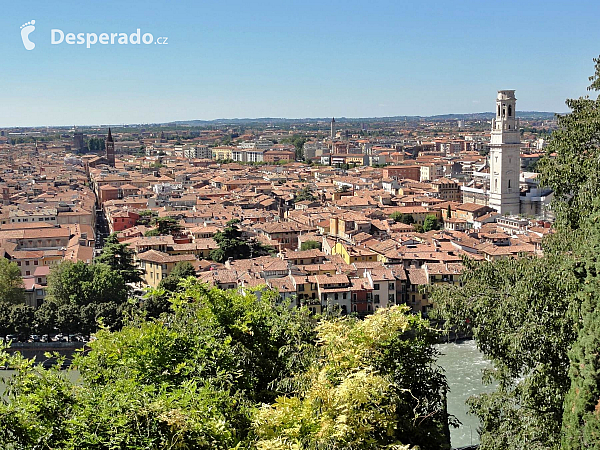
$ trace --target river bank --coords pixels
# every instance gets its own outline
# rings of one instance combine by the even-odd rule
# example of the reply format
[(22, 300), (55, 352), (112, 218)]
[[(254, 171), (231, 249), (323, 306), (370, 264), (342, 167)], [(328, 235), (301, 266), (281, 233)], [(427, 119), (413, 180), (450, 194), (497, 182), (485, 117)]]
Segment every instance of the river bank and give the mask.
[(44, 343), (38, 342), (22, 343), (18, 342), (13, 344), (5, 350), (9, 353), (19, 352), (25, 357), (30, 359), (34, 358), (45, 367), (49, 367), (55, 364), (57, 359), (55, 356), (48, 358), (45, 353), (57, 354), (61, 357), (65, 357), (65, 366), (70, 365), (73, 356), (77, 350), (84, 347), (86, 343), (80, 342), (50, 342)]

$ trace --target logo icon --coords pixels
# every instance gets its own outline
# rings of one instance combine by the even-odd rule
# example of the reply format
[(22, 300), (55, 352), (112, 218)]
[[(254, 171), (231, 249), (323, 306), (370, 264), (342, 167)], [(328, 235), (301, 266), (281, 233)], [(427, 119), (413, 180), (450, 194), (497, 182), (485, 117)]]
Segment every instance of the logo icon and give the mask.
[(21, 35), (24, 46), (27, 50), (33, 50), (36, 44), (29, 40), (29, 36), (35, 29), (35, 20), (31, 20), (31, 21), (26, 23), (21, 26)]

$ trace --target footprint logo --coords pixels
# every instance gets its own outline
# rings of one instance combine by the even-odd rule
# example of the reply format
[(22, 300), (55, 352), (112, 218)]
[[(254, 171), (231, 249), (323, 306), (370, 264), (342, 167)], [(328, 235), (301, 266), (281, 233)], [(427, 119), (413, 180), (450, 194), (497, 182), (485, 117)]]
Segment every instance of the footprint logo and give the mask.
[(26, 50), (32, 50), (35, 48), (35, 44), (29, 40), (29, 36), (35, 29), (35, 20), (31, 20), (31, 21), (26, 23), (21, 26), (21, 34), (22, 40)]

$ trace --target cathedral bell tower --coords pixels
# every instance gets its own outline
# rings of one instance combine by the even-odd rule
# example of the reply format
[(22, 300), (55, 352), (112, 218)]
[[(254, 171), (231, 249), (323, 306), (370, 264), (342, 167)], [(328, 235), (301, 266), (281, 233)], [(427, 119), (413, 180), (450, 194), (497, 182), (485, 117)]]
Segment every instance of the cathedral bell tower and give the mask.
[(515, 116), (516, 98), (513, 90), (502, 90), (498, 92), (496, 103), (496, 117), (492, 121), (492, 125), (490, 145), (490, 175), (489, 206), (495, 209), (501, 214), (520, 214), (520, 191), (519, 186), (520, 164), (520, 144), (519, 123)]

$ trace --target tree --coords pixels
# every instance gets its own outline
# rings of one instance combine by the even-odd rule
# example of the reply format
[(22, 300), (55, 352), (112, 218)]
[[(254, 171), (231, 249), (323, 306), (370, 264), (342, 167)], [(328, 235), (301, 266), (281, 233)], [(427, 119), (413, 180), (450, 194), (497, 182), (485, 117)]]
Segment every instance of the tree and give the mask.
[(294, 201), (296, 202), (307, 201), (315, 201), (316, 199), (312, 192), (312, 188), (308, 185), (305, 186), (305, 187), (300, 190), (296, 193)]
[[(120, 328), (122, 312), (126, 309), (129, 290), (122, 275), (105, 264), (87, 264), (82, 261), (75, 263), (64, 261), (50, 271), (48, 278), (48, 295), (45, 302), (50, 302), (56, 304), (56, 320), (57, 328), (64, 332), (72, 333), (77, 331), (88, 334), (96, 330), (98, 319), (105, 318), (105, 325), (116, 329)], [(53, 308), (49, 304), (44, 308)]]
[(113, 301), (121, 304), (127, 301), (128, 293), (124, 278), (118, 273), (105, 264), (87, 264), (81, 260), (75, 263), (65, 261), (49, 272), (48, 280), (48, 298), (60, 305), (69, 303), (77, 305), (85, 305), (91, 303), (104, 303)]
[(440, 227), (437, 217), (434, 215), (427, 215), (424, 221), (423, 226), (423, 231), (426, 232), (433, 230), (438, 230)]
[(153, 222), (157, 216), (157, 212), (150, 210), (141, 210), (143, 211), (139, 211), (139, 218), (136, 223), (136, 225), (140, 225), (149, 226), (151, 222)]
[(182, 227), (177, 221), (177, 220), (171, 217), (159, 217), (154, 219), (153, 223), (157, 228), (152, 230), (148, 230), (145, 234), (145, 236), (173, 235), (177, 234), (181, 231)]
[(16, 305), (11, 305), (10, 312), (10, 323), (13, 332), (18, 335), (21, 340), (25, 340), (35, 331), (34, 318), (34, 308), (24, 304), (20, 304)]
[(598, 351), (600, 347), (600, 300), (597, 293), (600, 283), (597, 277), (593, 276), (588, 278), (584, 291), (588, 294), (582, 305), (582, 320), (576, 341), (569, 353), (569, 357), (571, 361), (569, 375), (571, 382), (570, 388), (565, 398), (564, 405), (562, 428), (563, 432), (562, 443), (562, 448), (569, 450), (600, 449), (600, 418), (599, 414), (600, 396), (600, 369)]
[(312, 354), (312, 320), (307, 310), (290, 309), (288, 305), (277, 305), (274, 293), (267, 291), (259, 299), (252, 293), (227, 292), (190, 280), (183, 291), (173, 296), (174, 310), (167, 323), (161, 320), (128, 323), (120, 332), (99, 331), (87, 354), (76, 356), (74, 363), (82, 375), (76, 386), (56, 368), (51, 370), (36, 367), (29, 361), (0, 352), (0, 365), (7, 361), (19, 374), (10, 380), (10, 400), (0, 403), (0, 447), (17, 446), (21, 449), (48, 448), (182, 448), (211, 449), (248, 448), (251, 444), (251, 417), (255, 405), (273, 400), (279, 393), (275, 388), (276, 382), (304, 369)]
[(271, 254), (272, 250), (254, 239), (247, 239), (242, 236), (242, 232), (238, 229), (239, 220), (235, 219), (228, 222), (223, 230), (216, 233), (214, 239), (220, 247), (211, 251), (209, 257), (214, 261), (222, 263), (226, 261), (230, 258), (239, 259), (246, 259)]
[[(600, 174), (600, 165), (598, 161), (600, 154), (600, 99), (593, 100), (587, 96), (577, 99), (570, 99), (565, 102), (572, 111), (568, 114), (557, 117), (558, 127), (553, 133), (544, 157), (538, 162), (538, 169), (541, 173), (540, 185), (551, 187), (557, 200), (553, 206), (556, 218), (557, 225), (575, 229), (593, 212), (594, 199), (600, 197), (600, 187), (597, 181)], [(593, 83), (587, 88), (600, 93), (600, 57), (595, 60), (595, 73), (590, 79)]]
[(567, 352), (575, 337), (572, 319), (568, 313), (572, 303), (572, 292), (577, 290), (577, 282), (571, 262), (561, 256), (527, 257), (479, 264), (466, 259), (462, 280), (464, 286), (433, 290), (434, 316), (446, 319), (446, 327), (472, 334), (481, 350), (493, 362), (493, 370), (487, 372), (484, 378), (487, 382), (496, 381), (499, 387), (492, 393), (480, 395), (469, 400), (470, 408), (482, 421), (481, 438), (481, 449), (503, 448), (508, 449), (523, 448), (523, 444), (543, 442), (542, 448), (554, 448), (560, 443), (560, 428), (564, 395), (569, 385)]
[(12, 333), (13, 333), (11, 318), (11, 304), (4, 302), (0, 302), (0, 336), (3, 337)]
[(104, 242), (104, 246), (101, 254), (95, 260), (96, 263), (108, 265), (114, 271), (122, 276), (126, 283), (136, 283), (142, 281), (140, 270), (136, 268), (133, 260), (134, 252), (125, 244), (119, 242), (116, 233), (112, 233)]
[(363, 321), (353, 318), (338, 318), (321, 322), (317, 328), (318, 353), (313, 365), (296, 379), (296, 394), (278, 398), (273, 405), (263, 405), (255, 420), (260, 448), (358, 448), (362, 449), (405, 448), (402, 444), (418, 445), (422, 450), (450, 448), (446, 427), (448, 418), (444, 408), (444, 395), (447, 386), (441, 369), (435, 367), (434, 362), (437, 354), (433, 346), (435, 339), (426, 322), (419, 317), (406, 315), (408, 308), (397, 306), (388, 309), (381, 309)]
[(394, 220), (397, 223), (403, 223), (409, 225), (414, 224), (414, 219), (412, 215), (410, 214), (403, 213), (397, 212), (395, 212), (390, 215), (390, 218)]
[(12, 262), (5, 258), (0, 257), (0, 302), (4, 302), (13, 304), (22, 303), (25, 301), (25, 296), (21, 272), (16, 263)]
[(306, 138), (299, 135), (295, 135), (290, 138), (286, 138), (282, 139), (281, 143), (289, 143), (294, 145), (295, 149), (295, 154), (296, 160), (304, 160), (304, 153), (303, 149), (304, 145), (307, 141)]
[(38, 334), (44, 335), (53, 333), (56, 329), (58, 323), (57, 314), (58, 310), (58, 306), (55, 302), (49, 301), (44, 301), (41, 306), (36, 309), (34, 313), (35, 317), (35, 321), (37, 326), (36, 330)]
[(179, 288), (179, 283), (184, 279), (188, 277), (196, 277), (196, 271), (192, 265), (189, 261), (179, 261), (173, 268), (167, 277), (161, 280), (158, 287), (170, 292), (176, 292)]
[(306, 250), (317, 249), (321, 250), (322, 246), (320, 242), (312, 240), (308, 240), (301, 243), (301, 250), (304, 251)]

